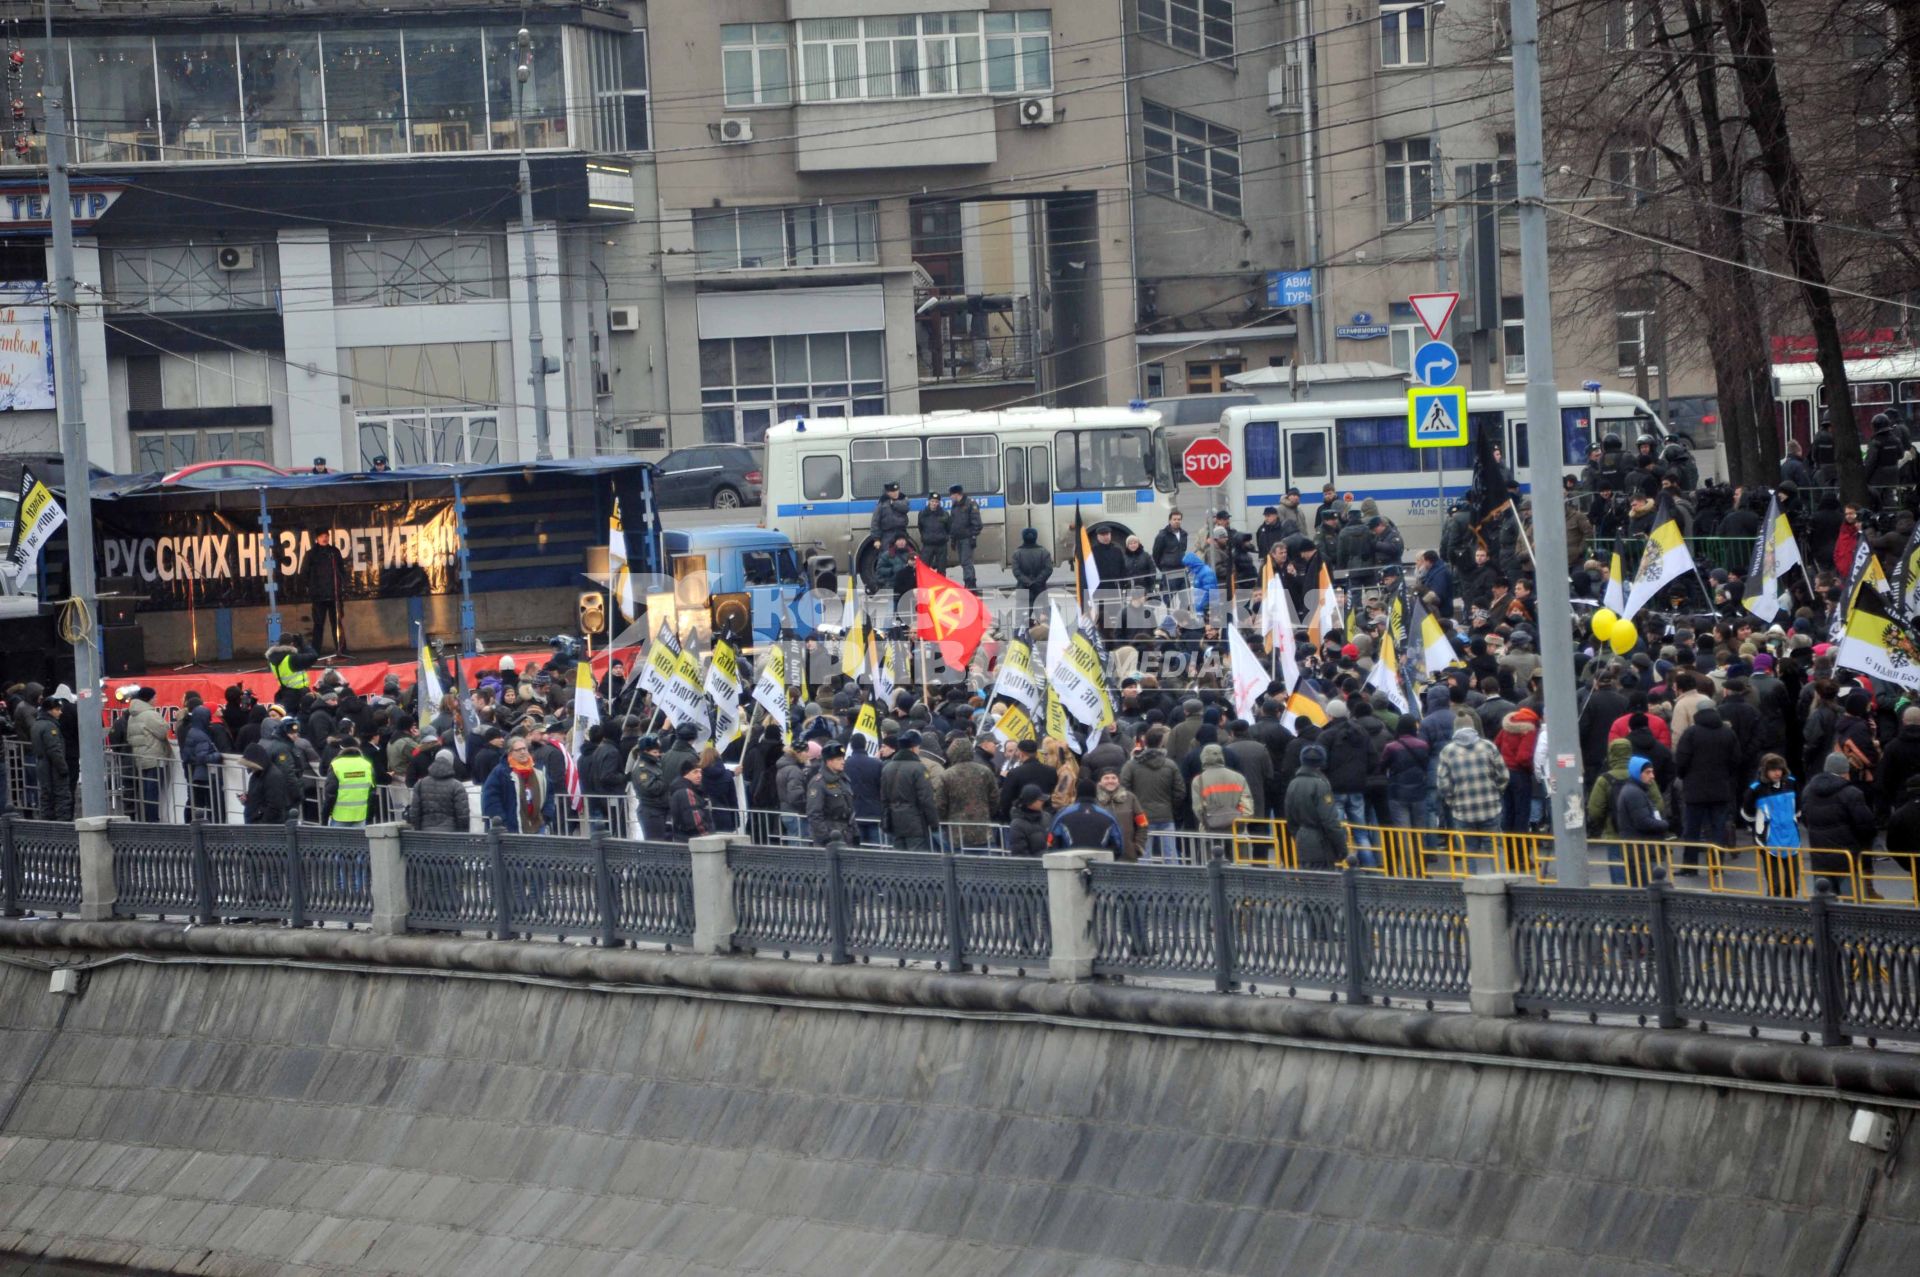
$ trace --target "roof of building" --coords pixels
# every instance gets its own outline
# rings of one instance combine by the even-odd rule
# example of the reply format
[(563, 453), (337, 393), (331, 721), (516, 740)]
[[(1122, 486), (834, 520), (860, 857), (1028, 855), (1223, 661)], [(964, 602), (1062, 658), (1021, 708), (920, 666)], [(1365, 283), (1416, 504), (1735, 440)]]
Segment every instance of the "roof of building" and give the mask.
[(1264, 367), (1229, 376), (1224, 379), (1228, 384), (1238, 387), (1287, 385), (1297, 380), (1301, 384), (1325, 384), (1356, 381), (1392, 381), (1412, 383), (1411, 375), (1397, 366), (1371, 361), (1350, 361), (1320, 364)]

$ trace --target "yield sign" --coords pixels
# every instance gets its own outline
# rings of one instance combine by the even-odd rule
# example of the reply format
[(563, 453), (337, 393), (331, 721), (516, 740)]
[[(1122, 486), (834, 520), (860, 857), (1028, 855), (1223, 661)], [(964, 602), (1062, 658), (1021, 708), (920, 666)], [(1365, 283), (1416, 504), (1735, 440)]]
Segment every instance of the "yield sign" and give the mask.
[(1457, 292), (1410, 295), (1408, 301), (1432, 338), (1441, 339), (1459, 299)]

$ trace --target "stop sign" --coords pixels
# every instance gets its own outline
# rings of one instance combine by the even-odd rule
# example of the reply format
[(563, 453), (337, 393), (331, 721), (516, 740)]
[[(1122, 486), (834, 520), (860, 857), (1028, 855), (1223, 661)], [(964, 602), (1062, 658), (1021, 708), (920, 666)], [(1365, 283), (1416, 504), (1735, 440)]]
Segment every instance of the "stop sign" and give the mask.
[(1230, 474), (1233, 464), (1233, 453), (1225, 442), (1212, 438), (1200, 438), (1189, 444), (1183, 454), (1183, 471), (1187, 480), (1201, 487), (1210, 488), (1222, 485)]

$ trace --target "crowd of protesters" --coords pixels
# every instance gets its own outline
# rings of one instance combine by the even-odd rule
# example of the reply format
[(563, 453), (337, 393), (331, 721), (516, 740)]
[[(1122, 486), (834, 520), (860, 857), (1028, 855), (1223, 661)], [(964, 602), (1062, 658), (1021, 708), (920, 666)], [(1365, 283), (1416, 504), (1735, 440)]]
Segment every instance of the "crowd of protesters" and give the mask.
[[(1797, 894), (1801, 848), (1816, 875), (1920, 854), (1920, 696), (1838, 668), (1829, 638), (1845, 608), (1844, 583), (1862, 540), (1893, 577), (1914, 533), (1910, 500), (1856, 508), (1819, 489), (1832, 478), (1830, 434), (1808, 458), (1792, 447), (1775, 488), (1752, 491), (1701, 482), (1684, 447), (1605, 437), (1554, 505), (1566, 524), (1580, 710), (1572, 725), (1547, 724), (1541, 688), (1532, 507), (1497, 454), (1476, 466), (1474, 496), (1450, 508), (1436, 546), (1413, 551), (1371, 498), (1326, 487), (1311, 512), (1294, 489), (1246, 532), (1223, 510), (1193, 530), (1178, 511), (1149, 540), (1097, 530), (1080, 580), (1097, 583), (1115, 717), (1084, 749), (1050, 737), (1009, 740), (992, 730), (994, 663), (1013, 626), (995, 631), (961, 680), (898, 690), (869, 734), (855, 731), (869, 691), (839, 673), (831, 636), (804, 644), (785, 724), (748, 705), (746, 730), (717, 750), (697, 726), (669, 727), (616, 661), (595, 689), (599, 720), (574, 741), (575, 649), (563, 640), (537, 669), (502, 658), (470, 690), (424, 706), (391, 676), (379, 694), (359, 696), (332, 672), (261, 704), (237, 684), (217, 706), (191, 696), (171, 720), (137, 687), (113, 716), (110, 743), (127, 765), (129, 814), (146, 820), (226, 819), (223, 758), (246, 768), (242, 819), (362, 825), (378, 811), (422, 830), (467, 830), (477, 817), (513, 833), (605, 831), (662, 840), (741, 829), (758, 838), (1032, 855), (1065, 847), (1107, 848), (1122, 860), (1169, 861), (1250, 819), (1285, 821), (1303, 868), (1379, 864), (1381, 828), (1524, 832), (1545, 829), (1548, 748), (1580, 751), (1588, 834), (1610, 840), (1763, 847), (1773, 889)], [(1799, 539), (1808, 569), (1790, 578), (1791, 605), (1767, 625), (1742, 607), (1743, 572), (1721, 567), (1679, 578), (1637, 618), (1637, 642), (1617, 653), (1585, 621), (1607, 593), (1612, 564), (1593, 547), (1646, 533), (1664, 506), (1690, 536), (1752, 540), (1775, 497)], [(1299, 618), (1316, 599), (1325, 567), (1342, 588), (1341, 624), (1300, 645), (1298, 687), (1272, 682), (1242, 718), (1222, 669), (1221, 596), (1258, 597), (1269, 575), (1281, 580)], [(2, 724), (30, 757), (16, 807), (48, 819), (70, 818), (78, 755), (71, 690), (13, 685)], [(1451, 658), (1387, 692), (1374, 674), (1383, 636), (1394, 626), (1403, 662), (1423, 644), (1403, 630), (1414, 599), (1439, 621)], [(923, 553), (970, 575), (978, 512), (958, 487), (920, 518)], [(1911, 483), (1914, 449), (1892, 423), (1876, 423), (1870, 455), (1876, 478)], [(874, 514), (893, 576), (911, 575), (904, 500), (891, 491)], [(1036, 600), (1055, 582), (1052, 555), (1031, 540), (1013, 555), (1017, 583)], [(293, 680), (317, 660), (295, 640), (268, 655)], [(161, 779), (176, 760), (187, 780), (186, 809), (176, 812)], [(1162, 682), (1156, 655), (1215, 655)], [(1681, 847), (1677, 873), (1698, 871), (1697, 845)], [(1291, 692), (1305, 692), (1316, 711), (1296, 716)], [(1037, 653), (1047, 627), (1023, 631)]]

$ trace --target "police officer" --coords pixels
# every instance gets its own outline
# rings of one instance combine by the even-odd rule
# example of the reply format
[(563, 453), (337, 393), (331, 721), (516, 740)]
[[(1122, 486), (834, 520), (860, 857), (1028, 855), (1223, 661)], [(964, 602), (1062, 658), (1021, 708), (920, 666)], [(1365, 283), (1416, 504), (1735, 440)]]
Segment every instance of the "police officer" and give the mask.
[(876, 503), (870, 526), (870, 534), (884, 547), (892, 546), (896, 537), (907, 535), (909, 525), (910, 503), (902, 494), (898, 482), (890, 482), (885, 485), (883, 495)]
[(319, 661), (318, 655), (297, 633), (283, 636), (282, 641), (266, 649), (265, 658), (278, 683), (275, 701), (291, 715), (297, 713), (311, 685), (311, 678), (307, 671)]
[(975, 548), (982, 528), (982, 519), (978, 506), (964, 491), (963, 485), (957, 483), (950, 486), (948, 517), (949, 544), (953, 561), (961, 568), (966, 586), (970, 589), (977, 589), (974, 559)]

